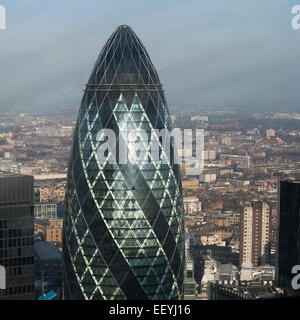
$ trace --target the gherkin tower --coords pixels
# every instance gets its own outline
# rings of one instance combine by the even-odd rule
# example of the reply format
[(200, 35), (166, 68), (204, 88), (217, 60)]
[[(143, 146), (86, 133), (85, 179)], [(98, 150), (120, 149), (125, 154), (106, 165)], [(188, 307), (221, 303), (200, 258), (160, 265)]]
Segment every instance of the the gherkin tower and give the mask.
[[(152, 163), (149, 154), (150, 162), (143, 164), (98, 162), (97, 149), (101, 142), (97, 137), (98, 132), (106, 127), (121, 135), (120, 123), (124, 122), (132, 129), (143, 129), (149, 132), (155, 129), (171, 129), (170, 117), (163, 91), (158, 75), (144, 47), (130, 27), (120, 25), (107, 42), (97, 60), (86, 87), (79, 112), (74, 134), (68, 173), (64, 220), (63, 257), (64, 261), (63, 280), (64, 299), (102, 299), (106, 300), (139, 299), (181, 299), (183, 295), (184, 251), (183, 212), (179, 166), (172, 161)], [(163, 148), (160, 141), (160, 152)]]

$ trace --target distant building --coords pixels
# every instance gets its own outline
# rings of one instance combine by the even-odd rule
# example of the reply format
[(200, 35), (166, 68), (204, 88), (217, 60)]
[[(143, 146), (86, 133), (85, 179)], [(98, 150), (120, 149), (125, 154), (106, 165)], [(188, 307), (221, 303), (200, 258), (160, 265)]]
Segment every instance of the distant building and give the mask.
[(184, 287), (184, 300), (196, 300), (196, 283), (194, 275), (194, 262), (192, 257), (189, 251), (189, 238), (188, 233), (186, 233), (185, 242), (186, 243), (185, 248), (185, 266)]
[(225, 175), (232, 174), (233, 173), (233, 169), (229, 168), (224, 168), (226, 169), (221, 169), (219, 170), (219, 174), (220, 176)]
[(275, 266), (267, 265), (265, 265), (257, 267), (253, 267), (253, 265), (252, 264), (248, 262), (244, 262), (241, 267), (240, 276), (240, 280), (243, 281), (258, 281), (256, 280), (265, 281), (271, 281), (275, 280)]
[(216, 160), (217, 152), (216, 150), (205, 150), (204, 153), (204, 160)]
[(260, 132), (257, 128), (253, 128), (255, 129), (249, 130), (247, 131), (246, 134), (251, 135), (259, 135), (260, 133)]
[(184, 197), (183, 200), (184, 207), (184, 211), (185, 215), (193, 214), (198, 213), (201, 211), (201, 201), (196, 197)]
[(221, 264), (219, 268), (219, 279), (220, 281), (229, 282), (227, 283), (235, 282), (239, 280), (239, 270), (236, 266), (231, 263), (226, 263), (228, 264)]
[(175, 115), (171, 115), (171, 121), (173, 125), (175, 121), (176, 120), (176, 116)]
[(276, 133), (274, 129), (269, 129), (267, 130), (266, 131), (266, 137), (275, 137), (276, 135)]
[(56, 219), (52, 220), (49, 220), (49, 224), (46, 229), (46, 233), (45, 238), (46, 242), (49, 242), (62, 243), (62, 237), (63, 223), (63, 219)]
[(230, 216), (229, 214), (227, 218), (226, 218), (228, 221), (228, 225), (231, 225), (240, 224), (240, 214), (231, 214)]
[(277, 244), (278, 262), (277, 279), (280, 286), (287, 287), (291, 286), (292, 273), (291, 273), (293, 266), (300, 265), (300, 181), (279, 181), (278, 195), (279, 201), (278, 207), (279, 215), (278, 243)]
[[(41, 187), (39, 188), (39, 192), (40, 202), (41, 202), (45, 203), (54, 201), (57, 202), (63, 201), (65, 196), (65, 190), (63, 186), (57, 187), (55, 188), (54, 186), (50, 185), (48, 186)], [(59, 174), (55, 175), (49, 175), (35, 176), (35, 180), (60, 179), (65, 179), (67, 175), (63, 174)]]
[(57, 294), (56, 299), (59, 299), (61, 297), (62, 279), (62, 258), (61, 254), (55, 247), (48, 243), (43, 241), (36, 241), (34, 245), (36, 263), (35, 274), (35, 295), (36, 299), (44, 294), (42, 292), (47, 293), (52, 290)]
[(221, 154), (220, 156), (220, 160), (222, 161), (227, 160), (225, 161), (230, 161), (233, 163), (237, 163), (243, 168), (250, 168), (251, 159), (250, 159), (249, 155), (244, 155), (226, 154)]
[(208, 122), (208, 117), (206, 116), (192, 116), (191, 119), (191, 121)]
[(182, 188), (186, 190), (195, 190), (199, 189), (199, 180), (197, 179), (191, 179), (187, 180), (182, 180)]
[(35, 218), (34, 221), (34, 230), (35, 240), (39, 240), (37, 239), (43, 240), (45, 239), (46, 229), (48, 225), (48, 220), (46, 220)]
[(202, 175), (201, 175), (199, 180), (202, 182), (206, 183), (210, 183), (215, 182), (217, 177), (215, 173), (202, 173)]
[(20, 173), (24, 175), (31, 175), (35, 172), (33, 171), (38, 171), (42, 168), (40, 167), (32, 166), (30, 167), (23, 167), (20, 169)]
[(39, 274), (40, 273), (44, 270), (40, 270), (39, 268), (48, 267), (52, 265), (53, 266), (57, 266), (61, 267), (62, 259), (61, 253), (53, 246), (43, 241), (36, 241), (34, 245), (34, 249), (36, 260), (36, 270)]
[(204, 274), (202, 280), (202, 284), (204, 284), (210, 282), (223, 281), (226, 283), (232, 283), (239, 280), (239, 268), (234, 265), (230, 263), (225, 264), (221, 264), (209, 256), (205, 257)]
[(284, 292), (281, 288), (274, 287), (272, 282), (262, 281), (257, 281), (253, 282), (247, 283), (241, 285), (239, 284), (230, 285), (223, 282), (211, 283), (209, 284), (208, 293), (209, 293), (208, 298), (210, 300), (247, 300), (268, 299), (281, 298)]
[(189, 252), (187, 252), (186, 257), (186, 266), (185, 270), (184, 287), (184, 300), (196, 300), (196, 282), (194, 276), (194, 262)]
[(250, 182), (249, 180), (233, 179), (227, 179), (228, 183), (229, 181), (230, 183), (233, 187), (240, 188), (244, 188), (250, 186)]
[(46, 240), (44, 241), (49, 242), (58, 243), (56, 244), (62, 243), (63, 220), (64, 219), (60, 218), (47, 220), (35, 218), (34, 220), (35, 238), (41, 240)]
[(33, 206), (34, 198), (33, 177), (29, 176), (18, 175), (0, 174), (0, 265), (4, 266), (6, 270), (6, 290), (0, 290), (0, 300), (30, 300), (34, 298), (34, 253), (33, 244), (34, 240), (33, 211)]
[[(231, 225), (239, 224), (240, 222), (240, 214), (227, 214), (223, 213), (223, 214), (215, 216), (211, 215), (212, 216), (207, 217), (207, 221), (208, 221), (215, 224), (220, 227), (227, 227)], [(222, 234), (226, 235), (226, 232), (225, 234), (223, 230), (222, 233)], [(233, 236), (232, 235), (232, 233), (231, 233), (229, 237)]]
[(270, 255), (270, 235), (271, 215), (272, 209), (267, 203), (259, 201), (255, 201), (245, 207), (242, 215), (241, 222), (241, 229), (240, 252), (240, 266), (244, 263), (251, 263), (254, 267), (258, 267), (260, 265), (269, 263)]
[(204, 273), (201, 282), (200, 292), (201, 300), (205, 300), (209, 299), (210, 293), (210, 285), (213, 283), (219, 283), (219, 282), (227, 284), (232, 284), (238, 281), (239, 273), (238, 268), (234, 265), (230, 263), (222, 264), (218, 262), (209, 255), (205, 257), (204, 264)]
[(203, 246), (209, 246), (214, 245), (221, 246), (225, 247), (226, 246), (226, 242), (221, 240), (220, 236), (219, 235), (211, 234), (200, 234), (200, 236), (201, 242)]
[(214, 282), (218, 280), (219, 280), (219, 266), (220, 264), (214, 259), (210, 256), (207, 256), (204, 261), (204, 273), (201, 282), (202, 287), (206, 287), (209, 282)]
[(222, 144), (224, 145), (231, 146), (231, 137), (229, 136), (223, 136), (222, 139)]
[(34, 190), (34, 201), (37, 202), (41, 202), (41, 198), (40, 189), (39, 187), (35, 187)]
[(34, 217), (40, 219), (47, 220), (52, 219), (56, 219), (57, 217), (57, 204), (55, 203), (36, 203), (34, 206)]

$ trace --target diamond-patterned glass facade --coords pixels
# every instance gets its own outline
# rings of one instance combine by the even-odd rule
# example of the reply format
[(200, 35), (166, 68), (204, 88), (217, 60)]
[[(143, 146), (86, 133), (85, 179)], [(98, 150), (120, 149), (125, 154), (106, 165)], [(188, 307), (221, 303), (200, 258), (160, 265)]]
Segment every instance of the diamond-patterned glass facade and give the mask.
[[(170, 117), (161, 84), (156, 71), (144, 47), (130, 27), (121, 25), (112, 35), (104, 47), (97, 60), (85, 90), (74, 133), (73, 143), (68, 172), (64, 225), (63, 253), (64, 259), (64, 270), (63, 283), (65, 299), (102, 299), (106, 300), (139, 299), (181, 299), (183, 295), (184, 255), (184, 239), (183, 212), (179, 166), (167, 157), (158, 135), (153, 134), (154, 129), (171, 129)], [(128, 145), (128, 163), (124, 164), (105, 162), (100, 162), (96, 152), (102, 142), (97, 135), (101, 129), (112, 129), (117, 135), (117, 145), (122, 143), (123, 129), (121, 123), (126, 123), (128, 129), (138, 130), (143, 129), (148, 133), (149, 143), (141, 143), (146, 161), (139, 164), (129, 161), (134, 152)], [(149, 148), (154, 140), (160, 145), (160, 161), (154, 162)], [(171, 153), (175, 151), (171, 141)], [(117, 149), (116, 155), (118, 160), (120, 156)]]

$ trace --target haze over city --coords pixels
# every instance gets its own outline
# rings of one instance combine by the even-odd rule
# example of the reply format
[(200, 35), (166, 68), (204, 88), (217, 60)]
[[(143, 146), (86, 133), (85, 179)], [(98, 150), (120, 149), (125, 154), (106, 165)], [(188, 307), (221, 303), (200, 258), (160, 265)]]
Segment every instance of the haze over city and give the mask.
[(2, 110), (13, 108), (21, 112), (32, 111), (58, 111), (63, 107), (74, 108), (75, 115), (80, 104), (81, 94), (97, 55), (113, 29), (122, 24), (130, 24), (138, 35), (142, 35), (143, 42), (148, 49), (152, 60), (156, 66), (168, 95), (169, 105), (236, 106), (241, 108), (249, 106), (268, 107), (290, 107), (300, 111), (300, 92), (298, 88), (298, 70), (300, 66), (300, 32), (291, 28), (292, 15), (290, 10), (297, 1), (288, 1), (254, 0), (245, 2), (230, 0), (145, 1), (127, 0), (102, 1), (90, 0), (66, 1), (2, 0), (1, 4), (5, 6), (7, 11), (7, 29), (0, 33), (1, 48), (0, 53), (0, 106)]

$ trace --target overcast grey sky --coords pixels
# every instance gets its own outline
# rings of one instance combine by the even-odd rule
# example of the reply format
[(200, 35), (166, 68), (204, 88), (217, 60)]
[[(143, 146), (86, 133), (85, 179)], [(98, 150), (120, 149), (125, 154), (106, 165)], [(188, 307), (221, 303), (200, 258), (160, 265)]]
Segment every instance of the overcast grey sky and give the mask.
[(282, 106), (283, 110), (287, 106), (300, 107), (299, 75), (300, 71), (300, 30), (293, 30), (291, 26), (292, 15), (291, 10), (294, 5), (300, 4), (300, 0), (253, 0), (249, 1), (233, 0), (89, 0), (0, 0), (7, 10), (7, 29), (0, 32), (0, 110), (16, 106), (25, 111), (47, 109), (55, 110), (64, 106), (73, 107), (78, 110), (84, 87), (98, 55), (109, 36), (121, 23), (130, 25), (145, 45), (164, 85), (169, 105), (192, 104), (222, 106), (235, 105)]

